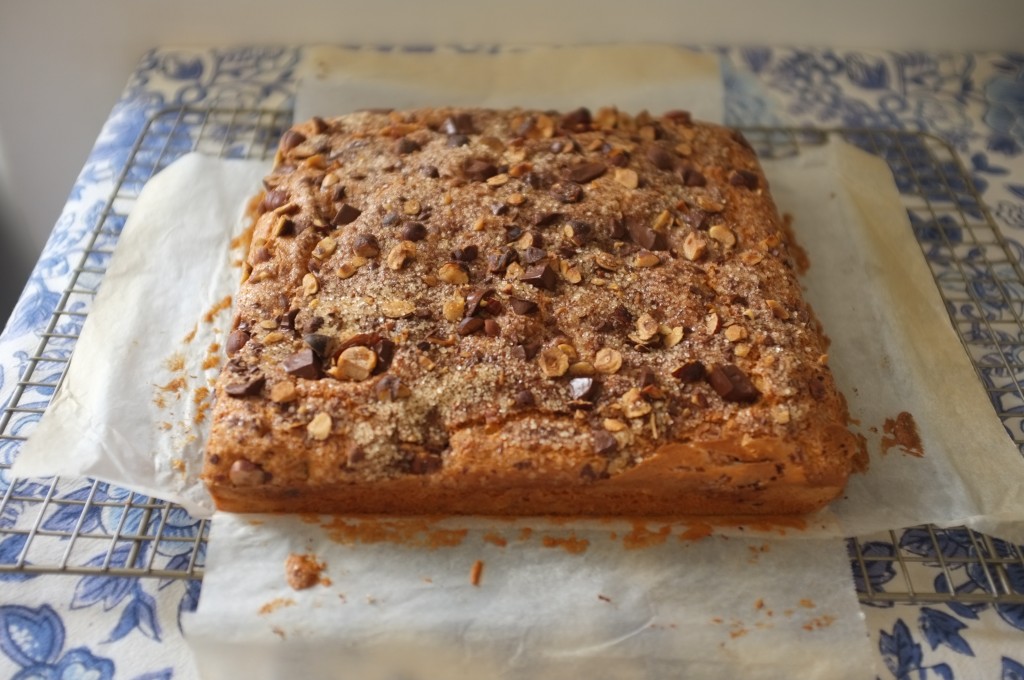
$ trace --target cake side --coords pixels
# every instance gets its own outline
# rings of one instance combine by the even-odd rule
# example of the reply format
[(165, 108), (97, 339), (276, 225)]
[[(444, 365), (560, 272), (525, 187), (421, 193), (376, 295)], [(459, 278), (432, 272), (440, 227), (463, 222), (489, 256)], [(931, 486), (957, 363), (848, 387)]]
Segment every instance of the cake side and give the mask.
[(220, 379), (204, 477), (219, 507), (236, 511), (278, 511), (519, 514), (787, 514), (816, 510), (840, 493), (851, 468), (857, 443), (845, 427), (845, 407), (826, 365), (826, 343), (801, 295), (778, 214), (755, 155), (740, 135), (726, 128), (693, 122), (684, 113), (631, 117), (609, 109), (597, 113), (436, 109), (398, 113), (366, 112), (300, 124), (285, 134), (260, 207), (228, 348), (230, 359)]

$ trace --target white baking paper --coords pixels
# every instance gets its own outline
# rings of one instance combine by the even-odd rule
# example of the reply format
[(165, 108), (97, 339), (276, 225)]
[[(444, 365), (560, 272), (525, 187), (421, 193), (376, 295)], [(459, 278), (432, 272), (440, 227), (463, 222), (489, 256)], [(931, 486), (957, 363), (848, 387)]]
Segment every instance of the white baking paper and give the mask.
[[(371, 520), (223, 515), (214, 516), (202, 595), (197, 613), (185, 619), (185, 631), (205, 680), (337, 677), (339, 670), (362, 680), (408, 679), (527, 680), (586, 678), (609, 680), (821, 678), (830, 680), (875, 677), (868, 640), (853, 588), (843, 541), (832, 539), (789, 540), (771, 532), (746, 536), (706, 536), (702, 525), (575, 522), (552, 524), (536, 520)], [(305, 590), (293, 590), (285, 580), (285, 562), (291, 554), (310, 555), (324, 564), (320, 584)], [(477, 586), (470, 581), (475, 562), (482, 566)]]
[(212, 500), (198, 479), (208, 425), (209, 391), (222, 361), (222, 338), (231, 321), (230, 298), (240, 279), (242, 251), (230, 243), (246, 227), (245, 208), (248, 198), (257, 192), (268, 169), (266, 162), (215, 159), (191, 153), (148, 181), (133, 208), (80, 337), (66, 375), (41, 422), (15, 461), (12, 474), (21, 477), (88, 476), (183, 505), (193, 516), (208, 517), (213, 510)]
[(373, 48), (345, 48), (322, 46), (308, 48), (300, 75), (302, 82), (295, 101), (295, 119), (304, 120), (330, 112), (342, 113), (365, 107), (398, 109), (429, 106), (533, 107), (568, 111), (584, 105), (594, 110), (610, 105), (633, 112), (647, 109), (656, 114), (673, 109), (688, 109), (698, 119), (721, 123), (725, 104), (717, 56), (669, 45), (609, 45), (599, 46), (536, 47), (470, 51), (441, 47), (428, 51), (384, 51)]

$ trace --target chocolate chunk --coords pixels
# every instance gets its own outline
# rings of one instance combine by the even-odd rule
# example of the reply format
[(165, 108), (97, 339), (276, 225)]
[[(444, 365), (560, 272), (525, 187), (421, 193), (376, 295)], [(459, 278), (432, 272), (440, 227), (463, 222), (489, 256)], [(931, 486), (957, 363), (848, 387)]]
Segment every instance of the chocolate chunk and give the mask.
[(540, 264), (536, 264), (530, 267), (525, 271), (520, 280), (536, 287), (548, 290), (554, 290), (557, 284), (558, 279), (558, 275), (548, 262)]
[(386, 338), (382, 338), (373, 344), (372, 348), (377, 357), (376, 364), (372, 372), (374, 375), (382, 373), (390, 367), (394, 357), (396, 345), (392, 340)]
[(468, 145), (470, 141), (468, 136), (464, 134), (454, 134), (447, 137), (447, 146), (454, 148)]
[(572, 168), (566, 176), (569, 181), (581, 184), (585, 184), (599, 177), (604, 174), (607, 168), (603, 163), (597, 162), (590, 162), (578, 165)]
[(319, 360), (311, 348), (307, 348), (294, 353), (284, 359), (283, 366), (286, 372), (299, 378), (314, 379), (320, 378), (321, 374), (321, 369)]
[(548, 257), (547, 251), (541, 248), (529, 247), (522, 250), (522, 261), (527, 264), (534, 264)]
[(588, 481), (594, 481), (598, 478), (598, 474), (594, 470), (593, 466), (589, 463), (586, 463), (583, 467), (580, 472), (580, 477)]
[(466, 263), (475, 261), (478, 256), (479, 250), (476, 245), (470, 244), (470, 245), (454, 249), (451, 254), (453, 259), (457, 261)]
[(466, 298), (465, 316), (475, 316), (480, 312), (491, 312), (490, 304), (495, 301), (493, 297), (495, 293), (493, 287), (473, 290)]
[(706, 374), (706, 369), (703, 363), (699, 361), (690, 361), (674, 369), (671, 373), (673, 377), (685, 383), (692, 383), (702, 380)]
[(420, 172), (422, 176), (433, 179), (437, 179), (440, 175), (439, 171), (437, 167), (432, 165), (425, 165), (420, 168)]
[(397, 376), (391, 375), (386, 375), (377, 380), (374, 386), (374, 392), (378, 399), (382, 401), (396, 401), (401, 398), (407, 397), (411, 394), (411, 390), (406, 386), (402, 382)]
[(576, 377), (569, 380), (569, 389), (571, 397), (575, 400), (590, 401), (595, 397), (598, 390), (599, 384), (593, 377)]
[(238, 398), (257, 395), (260, 393), (265, 384), (265, 376), (256, 374), (243, 381), (228, 383), (225, 387), (225, 392), (230, 396)]
[(741, 402), (749, 403), (757, 400), (760, 394), (748, 377), (740, 368), (732, 364), (721, 364), (713, 367), (707, 376), (707, 380), (714, 390), (726, 401)]
[(316, 333), (311, 333), (303, 336), (303, 340), (316, 355), (322, 359), (330, 356), (332, 339), (330, 336)]
[(408, 154), (420, 150), (421, 147), (419, 143), (414, 140), (407, 137), (401, 137), (395, 144), (395, 152), (400, 155)]
[(541, 351), (541, 340), (537, 338), (532, 338), (521, 343), (512, 348), (512, 354), (527, 361), (537, 356), (537, 352)]
[(571, 220), (568, 224), (572, 233), (570, 240), (572, 244), (578, 247), (582, 247), (589, 242), (593, 229), (589, 223), (581, 220)]
[(628, 166), (630, 158), (629, 152), (623, 149), (616, 149), (611, 152), (609, 159), (613, 166), (624, 168)]
[(283, 134), (280, 144), (280, 149), (285, 152), (289, 151), (307, 140), (306, 136), (296, 130), (290, 129)]
[(484, 320), (479, 317), (466, 317), (457, 325), (456, 332), (461, 336), (467, 336), (482, 330), (484, 326)]
[(660, 146), (655, 144), (648, 147), (646, 151), (646, 158), (656, 167), (662, 170), (673, 170), (675, 163), (675, 157), (671, 152)]
[(383, 217), (381, 222), (384, 227), (392, 227), (399, 223), (401, 219), (400, 215), (395, 212), (389, 212)]
[(418, 452), (409, 460), (409, 473), (417, 475), (423, 475), (432, 473), (441, 469), (443, 465), (442, 457), (439, 454), (427, 452)]
[(403, 224), (401, 232), (401, 236), (404, 240), (413, 241), (419, 241), (425, 238), (427, 233), (426, 227), (421, 222), (408, 221)]
[(510, 210), (510, 208), (507, 204), (503, 203), (493, 203), (490, 207), (491, 213), (496, 216), (500, 216), (508, 214)]
[(523, 229), (517, 225), (511, 225), (506, 227), (505, 239), (507, 242), (518, 241), (523, 234)]
[(757, 189), (759, 184), (759, 178), (757, 174), (751, 171), (743, 169), (735, 169), (730, 174), (728, 178), (729, 183), (734, 186), (742, 187), (753, 190)]
[(564, 215), (558, 212), (547, 212), (543, 213), (540, 213), (533, 218), (533, 225), (539, 227), (545, 227), (550, 226), (562, 219)]
[(753, 151), (753, 147), (744, 135), (738, 130), (733, 129), (731, 133), (732, 138), (738, 143), (742, 146)]
[(283, 190), (275, 189), (265, 193), (261, 202), (261, 212), (270, 212), (285, 205), (288, 201), (288, 194)]
[(684, 186), (691, 187), (701, 187), (706, 186), (707, 182), (705, 175), (695, 168), (690, 167), (681, 169), (680, 173)]
[(300, 311), (298, 308), (293, 308), (278, 318), (280, 330), (295, 330), (295, 322)]
[(815, 378), (808, 381), (809, 392), (814, 399), (819, 401), (825, 398), (827, 391), (824, 385), (824, 377), (818, 374)]
[(314, 333), (320, 329), (323, 325), (324, 319), (318, 316), (313, 316), (302, 324), (301, 330), (305, 333)]
[(642, 216), (636, 215), (631, 215), (626, 218), (626, 226), (631, 239), (635, 243), (643, 248), (653, 251), (663, 251), (668, 249), (667, 237), (664, 233), (656, 231), (648, 225), (649, 221)]
[(524, 389), (517, 392), (514, 399), (516, 405), (520, 407), (530, 407), (535, 405), (535, 399), (533, 393), (528, 390)]
[(529, 172), (522, 176), (521, 180), (528, 186), (533, 189), (538, 190), (543, 188), (547, 185), (548, 180), (545, 176), (538, 172)]
[(564, 129), (575, 132), (587, 131), (592, 121), (591, 113), (586, 107), (581, 107), (564, 115), (562, 118), (561, 124)]
[(447, 117), (441, 125), (441, 131), (446, 134), (450, 135), (457, 134), (472, 134), (474, 130), (471, 114), (465, 113), (459, 113), (455, 115)]
[(538, 307), (537, 303), (530, 300), (513, 297), (510, 300), (510, 304), (514, 312), (519, 315), (528, 315), (536, 313), (538, 311)]
[(657, 377), (655, 372), (652, 369), (644, 367), (640, 372), (640, 383), (642, 388), (645, 387), (657, 385)]
[(517, 251), (511, 248), (505, 248), (497, 254), (492, 255), (488, 257), (488, 270), (492, 273), (504, 274), (510, 264), (518, 261), (518, 255)]
[(594, 432), (593, 445), (593, 449), (596, 454), (605, 457), (612, 457), (618, 448), (618, 441), (612, 434), (604, 430), (598, 430)]
[(469, 180), (482, 182), (499, 173), (497, 167), (491, 162), (485, 159), (469, 159), (464, 162), (462, 167), (463, 173)]
[(361, 214), (360, 210), (351, 205), (346, 203), (341, 205), (334, 217), (331, 223), (336, 226), (342, 226), (350, 223), (356, 220)]
[(350, 347), (357, 346), (371, 347), (381, 340), (379, 333), (358, 333), (344, 340), (335, 350), (336, 354), (342, 352)]
[(354, 240), (352, 249), (354, 254), (366, 258), (373, 258), (378, 256), (380, 252), (380, 246), (378, 240), (371, 234), (363, 233), (356, 236)]
[(579, 202), (583, 197), (584, 193), (582, 188), (579, 184), (569, 181), (564, 181), (553, 184), (550, 190), (551, 194), (559, 201), (566, 204)]
[(483, 327), (484, 334), (489, 337), (499, 337), (501, 333), (500, 325), (493, 319), (485, 319)]
[(627, 236), (627, 230), (625, 221), (619, 218), (616, 218), (611, 222), (610, 237), (617, 240), (624, 240)]
[(346, 187), (341, 184), (335, 184), (331, 189), (331, 202), (336, 203), (341, 202), (345, 198), (346, 194)]
[(233, 355), (243, 348), (250, 338), (250, 334), (245, 331), (241, 330), (235, 330), (230, 333), (226, 342), (226, 351), (229, 356)]

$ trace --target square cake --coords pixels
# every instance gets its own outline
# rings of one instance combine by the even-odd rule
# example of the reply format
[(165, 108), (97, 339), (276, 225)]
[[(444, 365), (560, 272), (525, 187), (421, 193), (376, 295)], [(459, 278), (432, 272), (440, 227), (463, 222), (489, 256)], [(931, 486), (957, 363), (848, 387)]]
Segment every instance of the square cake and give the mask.
[(203, 476), (219, 508), (230, 511), (427, 515), (447, 514), (612, 516), (750, 515), (810, 513), (840, 495), (858, 456), (858, 439), (847, 430), (847, 411), (827, 365), (827, 340), (802, 296), (789, 240), (755, 153), (740, 132), (694, 120), (685, 112), (632, 116), (612, 109), (568, 111), (453, 109), (366, 111), (298, 124), (284, 134), (259, 204), (220, 381)]

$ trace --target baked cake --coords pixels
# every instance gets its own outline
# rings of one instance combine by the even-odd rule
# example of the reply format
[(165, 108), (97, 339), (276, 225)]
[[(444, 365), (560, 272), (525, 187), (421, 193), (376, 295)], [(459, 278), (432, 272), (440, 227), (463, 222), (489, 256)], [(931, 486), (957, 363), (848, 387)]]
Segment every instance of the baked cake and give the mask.
[(842, 492), (858, 448), (828, 366), (826, 341), (801, 293), (786, 234), (754, 151), (739, 132), (695, 121), (685, 112), (631, 116), (610, 108), (567, 112), (466, 109), (366, 111), (298, 124), (284, 134), (261, 196), (215, 407), (203, 476), (219, 508), (230, 511), (294, 511), (322, 513), (641, 516), (703, 514), (793, 514), (817, 510)]

